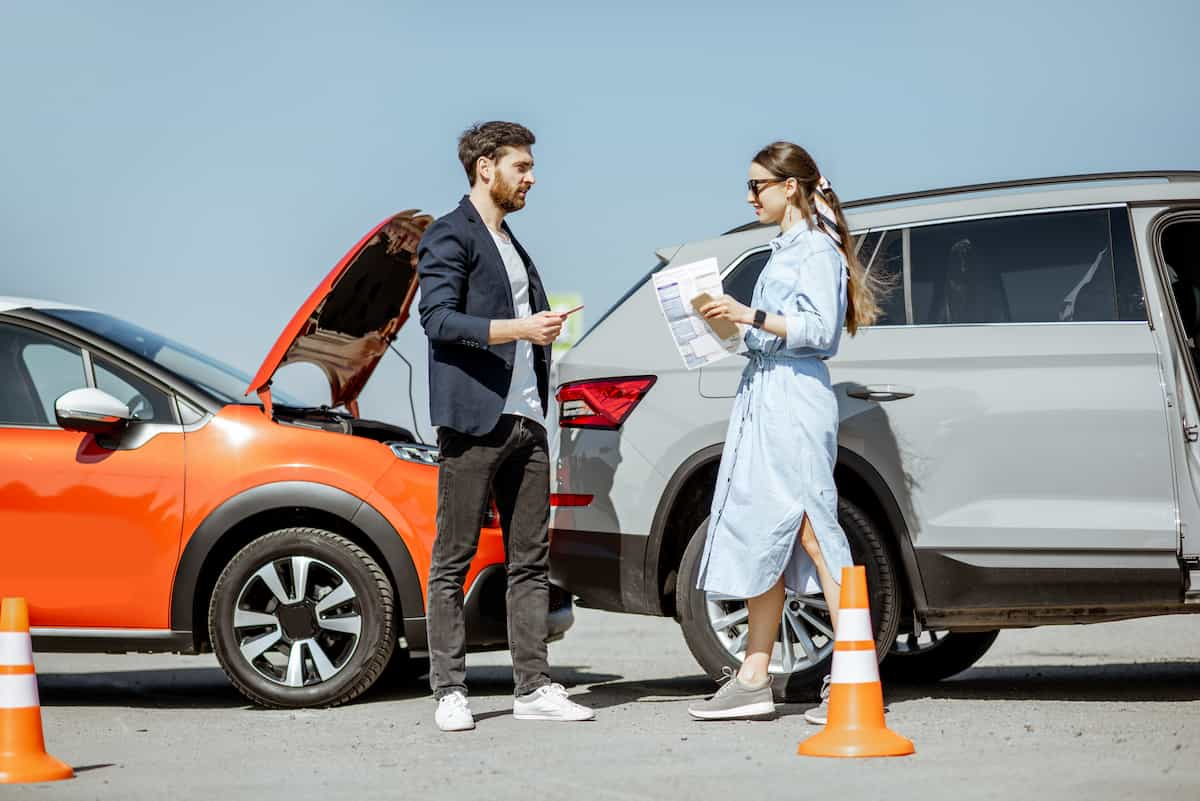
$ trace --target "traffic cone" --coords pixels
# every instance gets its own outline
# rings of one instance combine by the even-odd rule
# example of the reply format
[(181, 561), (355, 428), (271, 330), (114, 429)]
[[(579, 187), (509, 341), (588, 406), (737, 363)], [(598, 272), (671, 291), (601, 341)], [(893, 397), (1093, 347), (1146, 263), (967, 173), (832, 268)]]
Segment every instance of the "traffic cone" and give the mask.
[(885, 723), (882, 691), (870, 617), (865, 568), (861, 566), (843, 567), (841, 594), (832, 665), (828, 721), (822, 731), (800, 743), (797, 753), (808, 756), (853, 757), (901, 756), (915, 753), (913, 743), (888, 729)]
[(0, 607), (0, 783), (46, 782), (72, 778), (74, 774), (71, 767), (46, 753), (45, 749), (35, 670), (33, 664), (27, 605), (24, 598), (4, 598)]

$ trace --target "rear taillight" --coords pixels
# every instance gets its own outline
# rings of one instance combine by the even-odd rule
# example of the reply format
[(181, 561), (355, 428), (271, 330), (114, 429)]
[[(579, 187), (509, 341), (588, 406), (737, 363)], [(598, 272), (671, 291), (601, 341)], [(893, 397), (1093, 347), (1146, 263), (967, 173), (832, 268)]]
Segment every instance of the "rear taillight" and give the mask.
[(560, 493), (555, 493), (550, 495), (550, 506), (555, 507), (584, 507), (590, 505), (594, 498), (592, 494)]
[(592, 428), (613, 430), (618, 429), (657, 380), (654, 376), (633, 377), (590, 380), (576, 382), (564, 385), (559, 388), (556, 398), (560, 404), (559, 415), (559, 425), (565, 427)]

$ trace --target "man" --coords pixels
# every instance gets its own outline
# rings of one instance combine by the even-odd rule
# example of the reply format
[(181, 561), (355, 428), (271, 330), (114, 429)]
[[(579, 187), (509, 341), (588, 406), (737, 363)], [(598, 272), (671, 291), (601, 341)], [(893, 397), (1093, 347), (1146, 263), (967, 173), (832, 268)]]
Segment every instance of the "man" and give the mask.
[(459, 139), (459, 156), (470, 182), (470, 192), (455, 210), (430, 225), (419, 246), (420, 318), (430, 342), (430, 407), (441, 453), (437, 531), (428, 586), (428, 630), (431, 686), (438, 703), (435, 718), (441, 731), (474, 729), (465, 682), (464, 579), (477, 547), (480, 525), (494, 490), (506, 549), (508, 627), (515, 682), (514, 718), (544, 720), (591, 720), (594, 712), (569, 700), (565, 688), (550, 681), (547, 664), (549, 467), (546, 421), (551, 345), (561, 330), (564, 317), (551, 311), (535, 267), (504, 221), (507, 214), (522, 209), (534, 182), (533, 133), (519, 124), (492, 121), (469, 128)]

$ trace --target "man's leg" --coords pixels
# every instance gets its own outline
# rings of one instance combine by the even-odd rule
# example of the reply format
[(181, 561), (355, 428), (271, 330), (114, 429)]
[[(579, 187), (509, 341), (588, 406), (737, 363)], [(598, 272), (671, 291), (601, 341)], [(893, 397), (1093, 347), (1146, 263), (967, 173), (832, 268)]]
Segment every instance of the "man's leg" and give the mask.
[(455, 691), (465, 692), (465, 623), (463, 609), (463, 584), (470, 564), (476, 552), (481, 525), (487, 506), (493, 472), (502, 452), (504, 438), (496, 439), (498, 430), (479, 438), (440, 427), (438, 437), (441, 456), (438, 481), (437, 531), (433, 549), (428, 586), (427, 628), (430, 659), (430, 684), (436, 698)]
[(548, 577), (549, 463), (546, 431), (536, 423), (520, 418), (516, 425), (520, 434), (516, 447), (499, 467), (495, 480), (496, 500), (504, 533), (508, 582), (507, 593), (508, 635), (514, 670), (515, 693), (519, 698), (550, 682), (546, 641), (548, 635), (549, 585)]

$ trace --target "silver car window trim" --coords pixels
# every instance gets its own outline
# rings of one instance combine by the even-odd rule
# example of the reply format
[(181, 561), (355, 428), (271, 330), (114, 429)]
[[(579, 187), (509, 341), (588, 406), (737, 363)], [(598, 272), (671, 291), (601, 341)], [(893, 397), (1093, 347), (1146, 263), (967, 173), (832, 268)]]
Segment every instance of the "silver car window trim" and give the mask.
[(958, 222), (969, 222), (979, 220), (1058, 213), (1073, 211), (1081, 211), (1117, 208), (1127, 208), (1128, 204), (1124, 202), (1108, 202), (1104, 203), (1046, 207), (1042, 208), (1029, 208), (999, 212), (983, 213), (937, 218), (878, 227), (870, 230), (881, 230), (885, 231), (907, 229)]
[[(723, 281), (746, 260), (753, 256), (770, 250), (769, 243), (764, 244), (755, 246), (737, 255), (721, 272), (721, 277)], [(858, 242), (873, 230), (869, 228), (862, 228), (851, 232), (851, 236)]]
[[(1022, 322), (980, 323), (961, 323), (911, 324), (902, 326), (906, 329), (967, 328), (1024, 327), (1059, 326), (1128, 326), (1149, 325), (1148, 321), (1138, 320), (1109, 320), (1107, 321), (1056, 321)], [(885, 326), (894, 329), (899, 326)]]
[(905, 314), (905, 325), (912, 325), (914, 318), (912, 294), (911, 265), (911, 231), (905, 227), (902, 231), (902, 259), (901, 272), (904, 296)]

